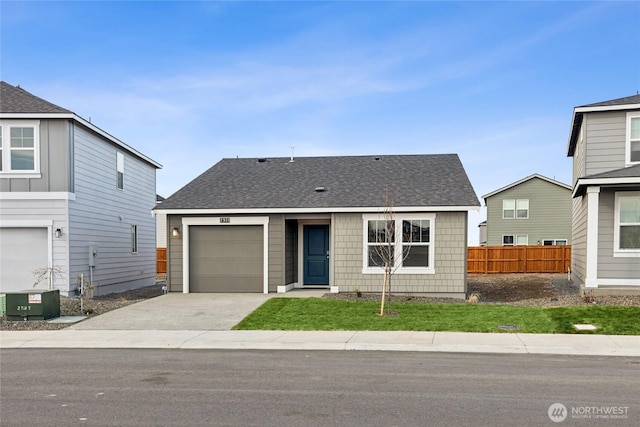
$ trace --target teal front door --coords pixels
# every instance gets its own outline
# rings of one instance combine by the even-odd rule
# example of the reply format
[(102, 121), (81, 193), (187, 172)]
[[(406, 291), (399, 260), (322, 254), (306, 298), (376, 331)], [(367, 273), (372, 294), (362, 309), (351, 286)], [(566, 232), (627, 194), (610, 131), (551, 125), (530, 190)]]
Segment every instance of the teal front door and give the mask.
[(304, 248), (303, 255), (304, 277), (304, 285), (329, 285), (329, 225), (304, 225)]

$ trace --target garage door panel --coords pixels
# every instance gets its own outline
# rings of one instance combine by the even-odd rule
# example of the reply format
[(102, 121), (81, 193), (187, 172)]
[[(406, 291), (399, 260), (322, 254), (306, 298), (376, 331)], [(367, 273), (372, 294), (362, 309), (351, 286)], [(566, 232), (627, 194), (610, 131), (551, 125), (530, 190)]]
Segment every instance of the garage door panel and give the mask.
[(262, 226), (191, 226), (189, 234), (190, 256), (190, 292), (263, 292), (263, 265), (264, 255)]
[(48, 246), (47, 228), (0, 228), (0, 293), (33, 289), (34, 279), (34, 271), (48, 266)]

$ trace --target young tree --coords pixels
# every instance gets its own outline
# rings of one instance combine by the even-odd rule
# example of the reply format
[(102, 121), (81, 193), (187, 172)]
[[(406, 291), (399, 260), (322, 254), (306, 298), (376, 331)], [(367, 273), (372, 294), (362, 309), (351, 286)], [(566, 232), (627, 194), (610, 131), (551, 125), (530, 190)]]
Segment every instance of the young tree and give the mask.
[(395, 219), (394, 214), (394, 204), (392, 191), (386, 187), (383, 197), (384, 208), (383, 213), (383, 218), (379, 220), (370, 221), (368, 229), (369, 253), (368, 253), (370, 264), (383, 267), (384, 271), (381, 298), (381, 303), (380, 316), (385, 315), (384, 309), (387, 302), (387, 315), (392, 315), (391, 304), (392, 277), (396, 270), (407, 257), (411, 247), (411, 242), (413, 237), (411, 229), (407, 230), (401, 229), (400, 234), (401, 241), (399, 246), (402, 252), (401, 254), (396, 254), (397, 240), (397, 236)]

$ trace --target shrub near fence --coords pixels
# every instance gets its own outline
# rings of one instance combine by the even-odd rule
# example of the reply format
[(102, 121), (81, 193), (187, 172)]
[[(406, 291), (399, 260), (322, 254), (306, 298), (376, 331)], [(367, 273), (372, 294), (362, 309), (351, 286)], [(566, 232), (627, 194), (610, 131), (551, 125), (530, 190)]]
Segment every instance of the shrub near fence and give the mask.
[(496, 246), (468, 247), (468, 273), (562, 273), (567, 272), (571, 264), (571, 246), (566, 245), (562, 246)]

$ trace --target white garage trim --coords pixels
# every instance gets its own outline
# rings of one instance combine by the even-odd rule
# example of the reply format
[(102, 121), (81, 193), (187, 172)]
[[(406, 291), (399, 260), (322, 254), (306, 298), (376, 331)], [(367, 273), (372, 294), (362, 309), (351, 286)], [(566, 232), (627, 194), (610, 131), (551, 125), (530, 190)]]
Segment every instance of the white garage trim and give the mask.
[(189, 227), (192, 225), (214, 225), (218, 226), (241, 225), (263, 225), (263, 293), (268, 294), (268, 229), (269, 217), (265, 216), (258, 216), (254, 217), (182, 217), (183, 239), (183, 293), (189, 293), (190, 270), (189, 267)]
[(48, 269), (53, 267), (53, 220), (0, 220), (0, 228), (47, 228), (47, 237)]

